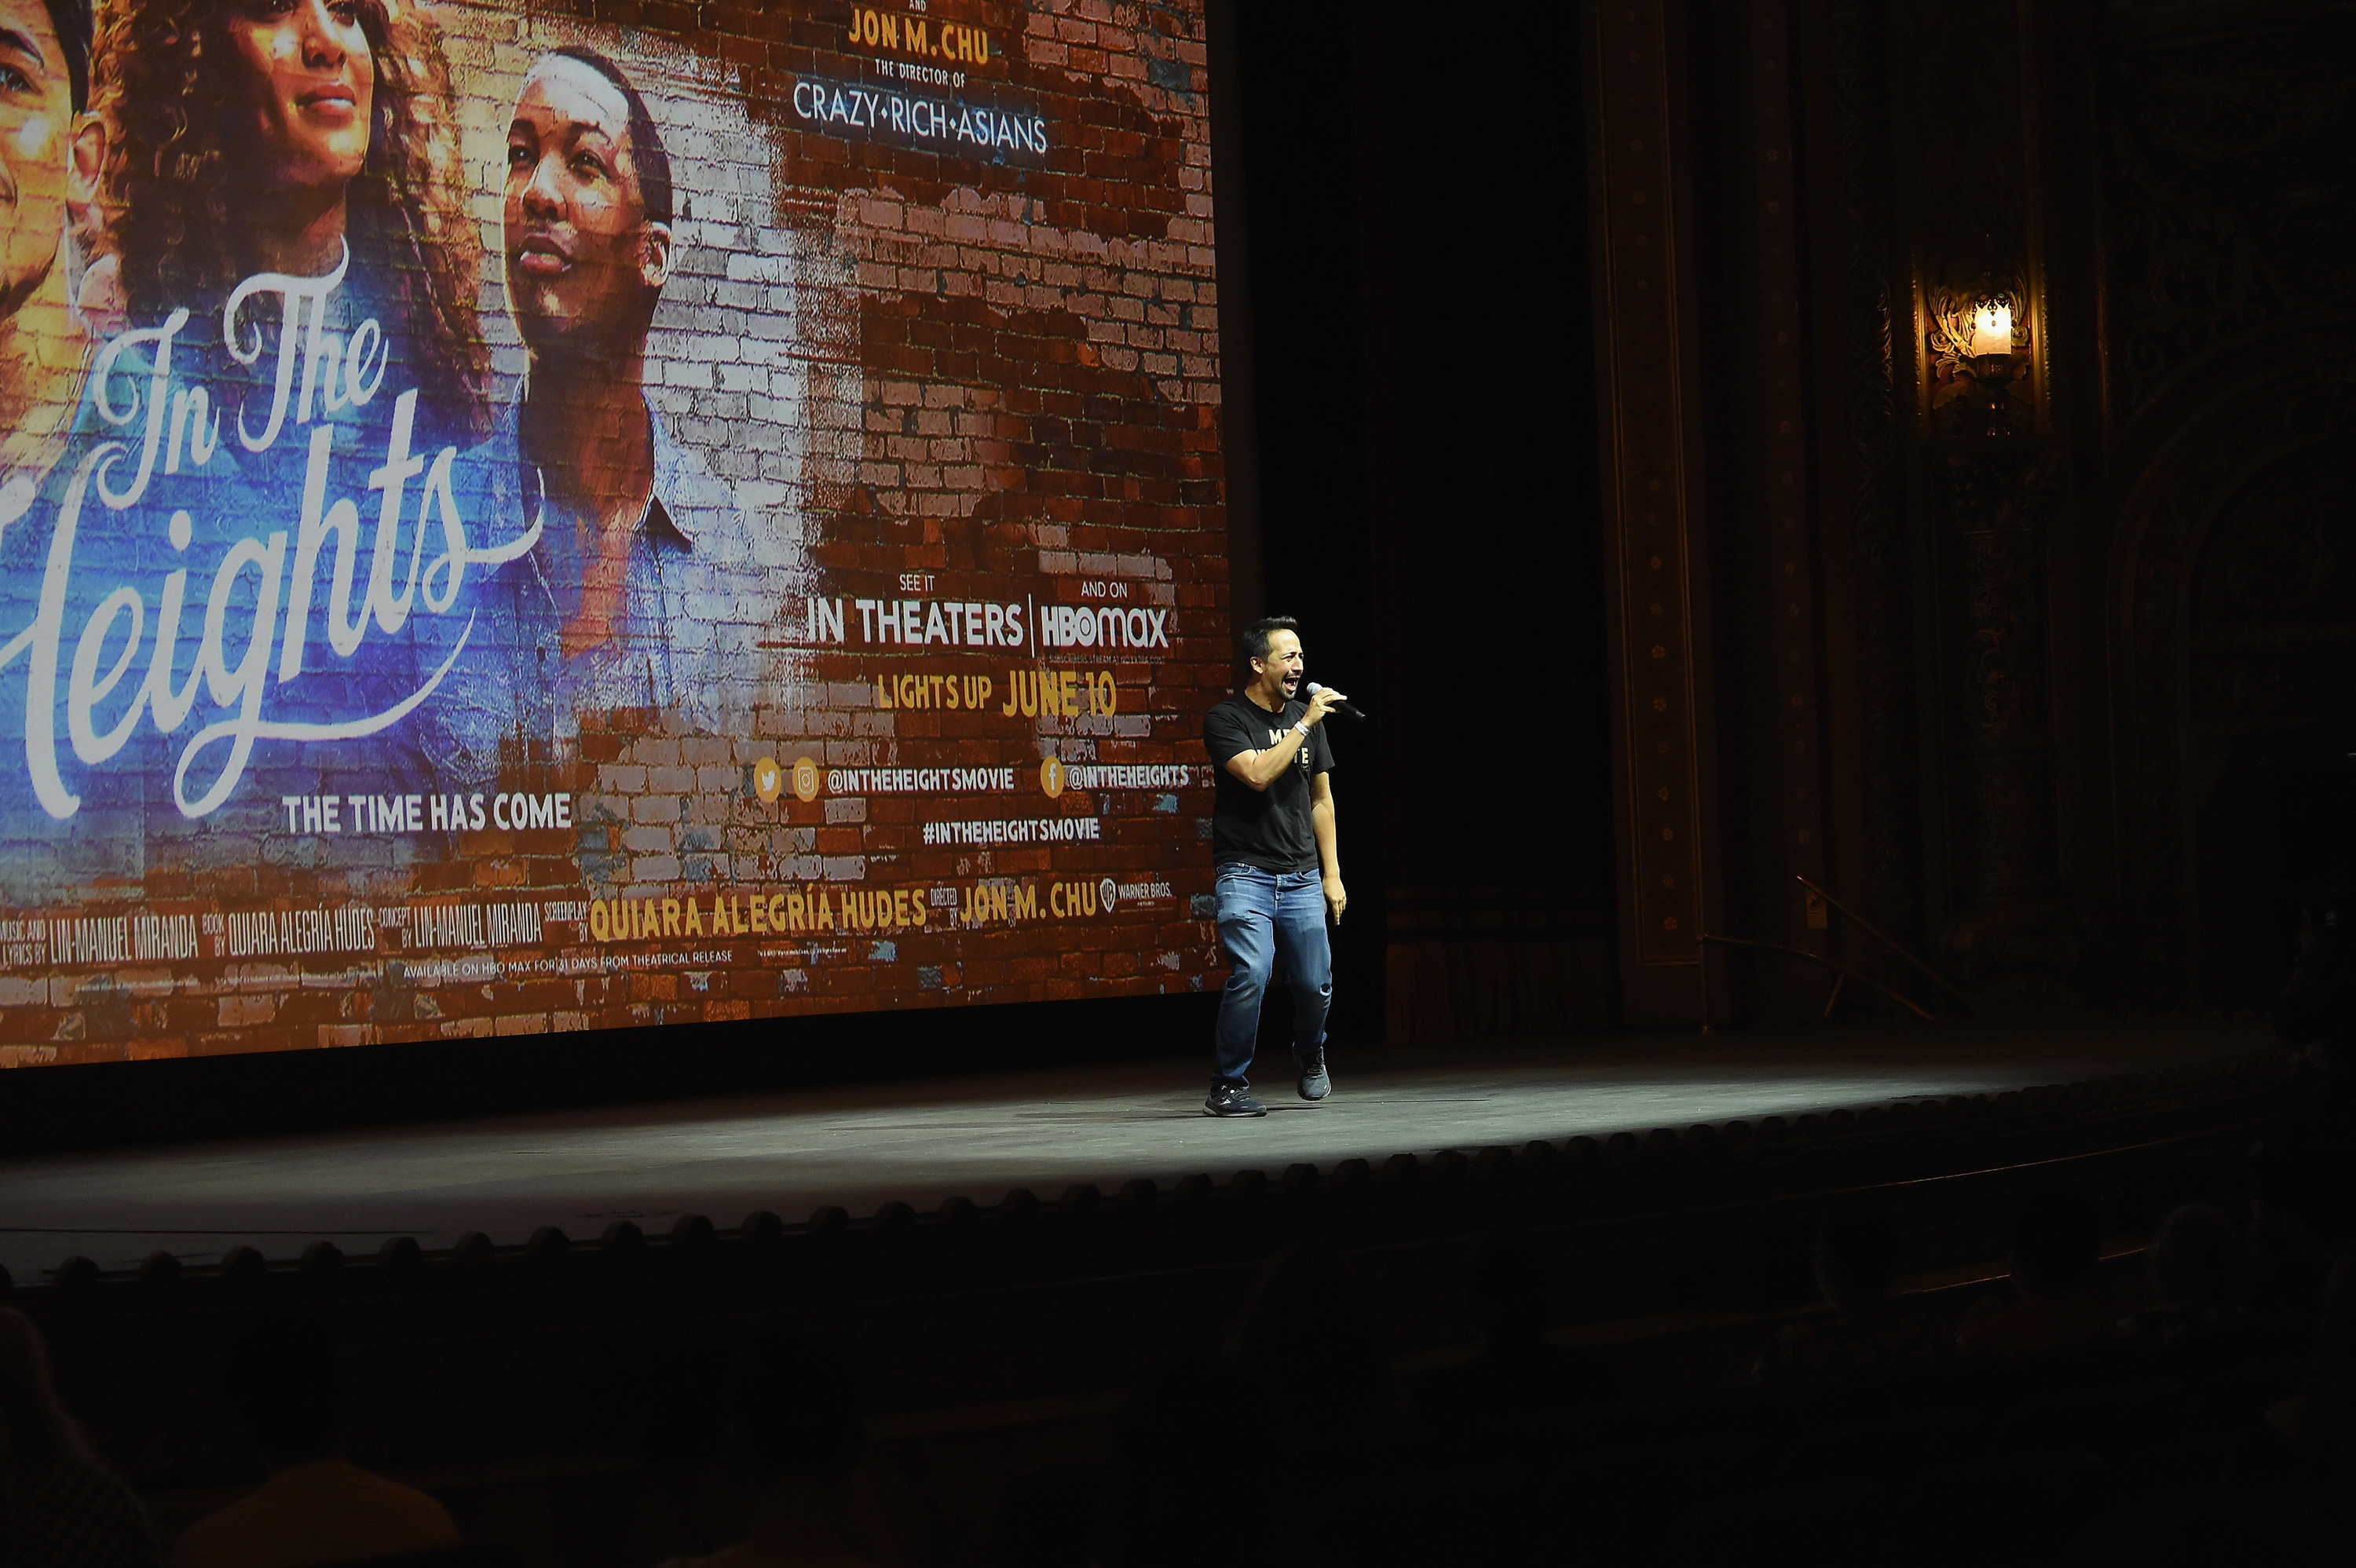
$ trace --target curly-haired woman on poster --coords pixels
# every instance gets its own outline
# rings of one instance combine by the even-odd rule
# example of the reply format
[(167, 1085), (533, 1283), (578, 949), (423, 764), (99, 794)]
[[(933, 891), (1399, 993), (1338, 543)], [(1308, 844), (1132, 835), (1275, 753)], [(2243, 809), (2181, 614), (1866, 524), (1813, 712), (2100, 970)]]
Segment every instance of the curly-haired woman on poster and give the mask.
[(86, 359), (87, 334), (71, 307), (68, 285), (73, 252), (70, 213), (89, 193), (89, 176), (104, 143), (85, 120), (91, 16), (88, 0), (0, 0), (0, 532), (25, 514), (36, 488), (60, 454), (77, 403)]
[[(183, 306), (200, 318), (217, 314), (242, 281), (261, 272), (323, 278), (350, 254), (342, 309), (352, 321), (380, 315), (392, 388), (418, 389), (423, 435), (464, 442), (488, 432), (488, 354), (477, 323), (480, 243), (468, 215), (447, 64), (437, 27), (412, 0), (121, 0), (103, 7), (93, 60), (97, 106), (112, 128), (102, 197), (116, 282), (131, 324), (155, 324)], [(256, 343), (274, 341), (274, 323), (241, 316), (239, 325)]]
[(467, 537), (455, 501), (428, 507), (458, 453), (487, 431), (488, 362), (476, 317), (481, 244), (466, 211), (448, 67), (435, 26), (412, 0), (107, 0), (92, 51), (92, 110), (108, 130), (101, 197), (106, 256), (80, 298), (112, 293), (124, 319), (93, 362), (69, 457), (53, 468), (36, 526), (0, 542), (0, 624), (67, 677), (0, 684), (0, 740), (24, 736), (24, 774), (0, 783), (0, 829), (37, 833), (85, 882), (170, 868), (249, 868), (264, 856), (283, 797), (324, 799), (365, 788), (421, 793), (428, 764), (405, 718), (431, 697), (433, 672), (417, 668), (418, 622), (454, 610), (467, 570), (501, 559)]

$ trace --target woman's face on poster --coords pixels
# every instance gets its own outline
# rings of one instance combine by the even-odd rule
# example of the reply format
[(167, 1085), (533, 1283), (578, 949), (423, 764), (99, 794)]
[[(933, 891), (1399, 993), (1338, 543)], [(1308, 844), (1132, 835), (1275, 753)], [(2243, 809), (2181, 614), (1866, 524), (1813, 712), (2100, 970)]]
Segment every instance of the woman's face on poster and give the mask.
[(300, 188), (349, 181), (363, 170), (369, 139), (375, 72), (370, 45), (361, 25), (359, 0), (237, 0), (227, 27), (245, 72), (251, 129), (268, 156), (273, 184)]
[(54, 267), (64, 228), (72, 105), (63, 51), (40, 0), (0, 0), (0, 316), (15, 313)]

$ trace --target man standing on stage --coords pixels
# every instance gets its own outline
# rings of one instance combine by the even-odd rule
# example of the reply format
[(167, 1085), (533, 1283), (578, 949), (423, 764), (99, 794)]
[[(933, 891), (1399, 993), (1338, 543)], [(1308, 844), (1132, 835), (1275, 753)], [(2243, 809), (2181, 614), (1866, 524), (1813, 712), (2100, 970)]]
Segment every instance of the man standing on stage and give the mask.
[(1242, 640), (1254, 677), (1243, 691), (1215, 705), (1205, 720), (1205, 746), (1218, 768), (1214, 825), (1217, 923), (1232, 971), (1224, 989), (1215, 1036), (1215, 1070), (1205, 1113), (1216, 1116), (1260, 1116), (1267, 1107), (1248, 1095), (1246, 1074), (1253, 1060), (1262, 1001), (1276, 961), (1280, 958), (1294, 1001), (1294, 1050), (1301, 1098), (1321, 1102), (1331, 1091), (1323, 1053), (1333, 973), (1326, 920), (1340, 922), (1347, 901), (1339, 869), (1331, 772), (1334, 764), (1322, 721), (1346, 699), (1322, 688), (1304, 702), (1294, 699), (1302, 677), (1303, 655), (1296, 620), (1277, 616), (1252, 623)]

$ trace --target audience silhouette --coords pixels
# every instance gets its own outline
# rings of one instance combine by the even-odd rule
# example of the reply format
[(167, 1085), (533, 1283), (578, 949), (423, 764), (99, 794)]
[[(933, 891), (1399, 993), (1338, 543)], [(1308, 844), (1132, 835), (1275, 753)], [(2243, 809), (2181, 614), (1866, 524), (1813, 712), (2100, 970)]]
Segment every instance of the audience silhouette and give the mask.
[(16, 1309), (0, 1308), (0, 1561), (15, 1568), (134, 1568), (157, 1563), (156, 1548), (146, 1515), (124, 1483), (97, 1456), (54, 1392), (46, 1342), (34, 1323)]
[(1896, 1216), (1885, 1209), (1859, 1206), (1829, 1211), (1820, 1222), (1811, 1254), (1818, 1293), (1831, 1317), (1804, 1319), (1785, 1327), (1757, 1369), (1754, 1380), (1763, 1383), (1842, 1382), (1917, 1370), (1946, 1360), (1949, 1339), (1935, 1323), (1902, 1305), (1895, 1295), (1903, 1236)]
[[(1233, 1328), (1216, 1344), (1175, 1351), (1132, 1392), (1115, 1442), (1113, 1491), (1101, 1561), (1106, 1568), (1150, 1568), (1204, 1563), (1319, 1565), (1384, 1561), (1410, 1513), (1394, 1473), (1405, 1424), (1388, 1345), (1368, 1285), (1339, 1254), (1315, 1241), (1287, 1247), (1262, 1271)], [(1272, 1460), (1283, 1479), (1241, 1498), (1240, 1473)]]
[(2066, 1187), (2035, 1186), (2016, 1196), (2008, 1206), (2007, 1227), (2009, 1242), (2010, 1300), (1989, 1296), (1975, 1307), (1957, 1337), (1957, 1347), (1967, 1355), (1998, 1360), (2091, 1344), (2111, 1336), (2116, 1319), (2091, 1288), (2100, 1257), (2100, 1219), (2083, 1196)]
[(666, 1568), (900, 1568), (920, 1557), (914, 1522), (916, 1503), (894, 1472), (865, 1455), (861, 1398), (852, 1371), (842, 1355), (803, 1344), (780, 1326), (764, 1325), (753, 1331), (731, 1377), (729, 1434), (732, 1448), (748, 1481), (761, 1488), (750, 1531), (741, 1541), (707, 1556), (672, 1559)]
[(344, 1457), (345, 1401), (336, 1343), (317, 1324), (292, 1318), (259, 1323), (244, 1336), (227, 1365), (233, 1403), (271, 1477), (262, 1486), (184, 1531), (169, 1554), (170, 1568), (311, 1568), (457, 1548), (461, 1535), (443, 1505), (419, 1490), (361, 1469)]

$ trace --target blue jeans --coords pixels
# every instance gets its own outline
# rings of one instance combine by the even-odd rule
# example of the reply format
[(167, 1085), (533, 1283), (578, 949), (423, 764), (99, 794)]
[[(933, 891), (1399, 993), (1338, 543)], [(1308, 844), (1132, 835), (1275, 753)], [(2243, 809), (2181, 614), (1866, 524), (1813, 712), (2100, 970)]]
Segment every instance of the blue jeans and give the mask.
[(1280, 958), (1294, 1003), (1294, 1053), (1298, 1059), (1323, 1050), (1332, 990), (1332, 965), (1320, 872), (1277, 873), (1233, 861), (1217, 867), (1215, 884), (1216, 913), (1220, 939), (1233, 969), (1224, 988), (1215, 1033), (1216, 1077), (1242, 1086), (1254, 1057), (1262, 1004), (1276, 961)]

